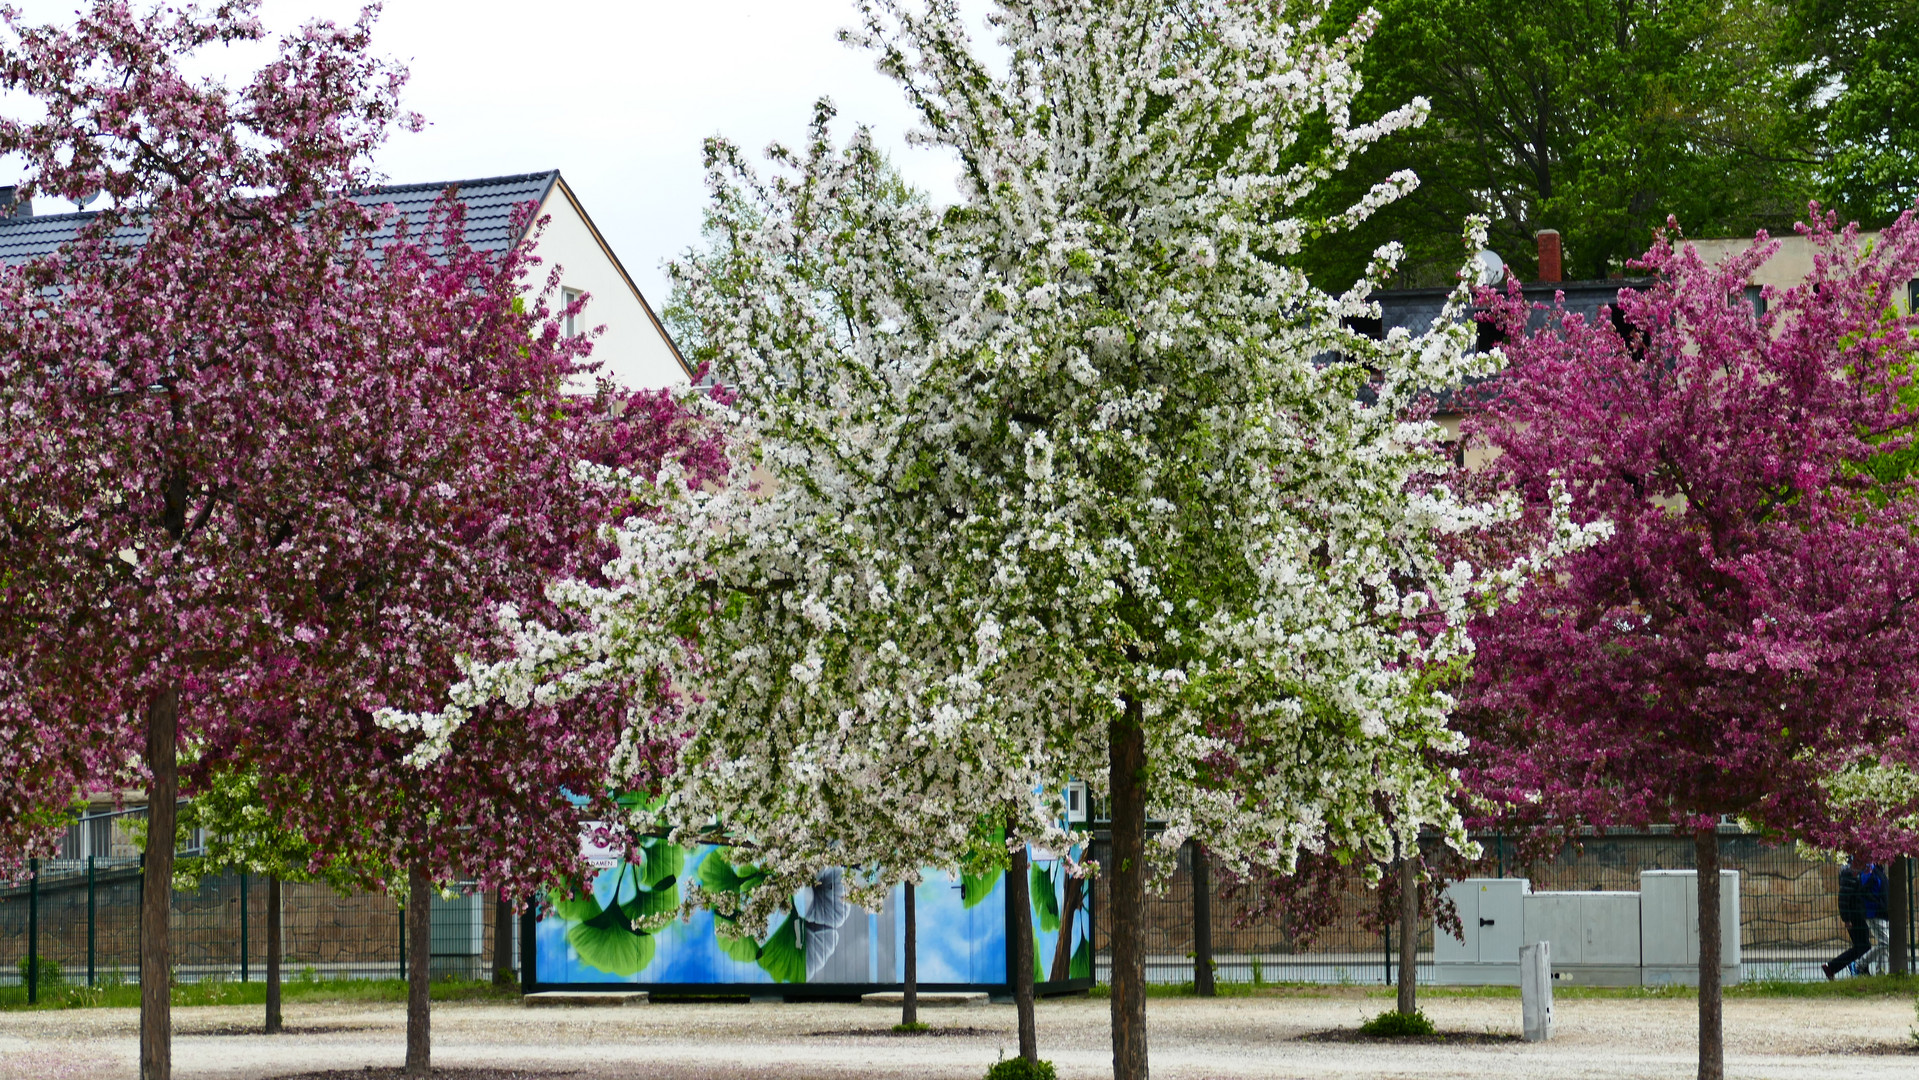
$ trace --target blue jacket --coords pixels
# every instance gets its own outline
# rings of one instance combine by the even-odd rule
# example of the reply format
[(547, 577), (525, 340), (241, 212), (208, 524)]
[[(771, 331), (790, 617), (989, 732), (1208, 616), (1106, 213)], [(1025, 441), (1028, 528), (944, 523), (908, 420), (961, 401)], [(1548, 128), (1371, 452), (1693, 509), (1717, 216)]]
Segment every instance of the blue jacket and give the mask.
[(1887, 878), (1883, 867), (1875, 863), (1868, 867), (1860, 878), (1862, 917), (1868, 919), (1883, 919), (1888, 917), (1887, 886)]

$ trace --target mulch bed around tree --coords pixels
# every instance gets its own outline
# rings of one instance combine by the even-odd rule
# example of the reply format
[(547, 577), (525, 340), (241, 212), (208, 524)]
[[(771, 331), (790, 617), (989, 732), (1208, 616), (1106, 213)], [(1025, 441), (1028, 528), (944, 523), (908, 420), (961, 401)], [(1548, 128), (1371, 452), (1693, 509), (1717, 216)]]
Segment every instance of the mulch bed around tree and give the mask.
[(1909, 1039), (1903, 1042), (1887, 1043), (1875, 1043), (1854, 1047), (1836, 1047), (1828, 1052), (1837, 1054), (1856, 1054), (1876, 1056), (1919, 1056), (1919, 1040)]
[[(444, 1068), (436, 1067), (431, 1070), (431, 1080), (569, 1080), (574, 1077), (583, 1080), (586, 1074), (575, 1071), (533, 1071), (509, 1068)], [(278, 1080), (401, 1080), (404, 1069), (397, 1067), (366, 1067), (359, 1069), (341, 1069), (310, 1072), (278, 1078)]]
[(874, 1036), (893, 1037), (974, 1036), (1005, 1034), (1001, 1031), (972, 1027), (930, 1027), (921, 1031), (895, 1031), (888, 1028), (856, 1028), (816, 1031), (806, 1033), (812, 1037)]
[(1517, 1034), (1486, 1032), (1440, 1032), (1430, 1035), (1384, 1036), (1366, 1034), (1350, 1027), (1309, 1033), (1299, 1036), (1297, 1041), (1341, 1043), (1447, 1045), (1491, 1045), (1523, 1042), (1523, 1037)]
[[(231, 1025), (199, 1029), (177, 1028), (173, 1034), (180, 1037), (201, 1037), (205, 1036), (222, 1037), (247, 1036), (265, 1037), (264, 1025), (251, 1025)], [(304, 1026), (286, 1025), (279, 1034), (301, 1036), (364, 1032), (376, 1029), (362, 1025), (346, 1026)]]

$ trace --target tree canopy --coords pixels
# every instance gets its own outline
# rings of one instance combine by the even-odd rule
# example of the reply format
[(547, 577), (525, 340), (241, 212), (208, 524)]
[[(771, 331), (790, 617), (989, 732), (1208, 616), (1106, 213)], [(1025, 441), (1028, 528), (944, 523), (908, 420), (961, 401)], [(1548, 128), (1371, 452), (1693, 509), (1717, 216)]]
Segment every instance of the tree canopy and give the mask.
[[(1529, 3), (1524, 0), (1384, 0), (1379, 31), (1358, 70), (1367, 84), (1355, 103), (1360, 117), (1375, 115), (1417, 95), (1432, 102), (1429, 122), (1382, 141), (1321, 192), (1328, 214), (1364, 185), (1404, 167), (1419, 174), (1419, 188), (1375, 217), (1360, 233), (1367, 243), (1309, 248), (1303, 265), (1335, 284), (1354, 276), (1372, 244), (1398, 239), (1409, 249), (1402, 284), (1449, 281), (1457, 223), (1471, 213), (1489, 217), (1489, 242), (1524, 278), (1535, 276), (1537, 231), (1556, 228), (1564, 236), (1566, 276), (1593, 279), (1621, 272), (1670, 214), (1685, 222), (1693, 236), (1749, 236), (1759, 229), (1785, 230), (1811, 197), (1876, 227), (1914, 202), (1916, 118), (1914, 19), (1900, 0), (1585, 0), (1569, 3)], [(1337, 0), (1335, 11), (1353, 12), (1367, 6), (1359, 0)]]
[[(660, 671), (678, 693), (670, 715), (653, 699), (628, 712), (630, 746), (675, 746), (639, 827), (705, 831), (718, 821), (754, 846), (777, 900), (824, 862), (870, 869), (924, 861), (972, 842), (981, 813), (1010, 817), (1012, 837), (1060, 846), (1058, 789), (1082, 777), (1114, 807), (1115, 1067), (1126, 1078), (1145, 1074), (1140, 906), (1149, 862), (1164, 867), (1188, 836), (1203, 836), (1222, 863), (1290, 865), (1302, 845), (1395, 852), (1428, 823), (1463, 841), (1433, 749), (1454, 746), (1443, 682), (1465, 654), (1464, 619), (1582, 534), (1574, 529), (1490, 566), (1450, 560), (1442, 538), (1500, 521), (1503, 507), (1460, 498), (1423, 396), (1486, 368), (1471, 348), (1464, 286), (1431, 330), (1373, 341), (1344, 328), (1400, 255), (1390, 247), (1349, 291), (1319, 291), (1288, 264), (1318, 228), (1292, 209), (1364, 146), (1419, 119), (1418, 102), (1362, 125), (1348, 111), (1370, 19), (1327, 34), (1256, 4), (1007, 0), (992, 13), (1008, 64), (983, 58), (953, 5), (875, 2), (856, 37), (903, 86), (933, 141), (960, 159), (963, 197), (951, 208), (899, 197), (864, 132), (841, 144), (823, 106), (805, 146), (773, 149), (770, 176), (725, 141), (708, 148), (718, 250), (675, 269), (718, 376), (733, 390), (734, 472), (724, 487), (689, 491), (671, 471), (639, 487), (661, 510), (623, 525), (611, 587), (555, 586), (583, 630), (515, 623), (516, 657), (475, 668), (444, 711), (386, 720), (422, 730), (428, 755), (482, 702), (568, 696), (612, 679)], [(1358, 197), (1332, 225), (1349, 228), (1406, 190), (1398, 176)], [(1147, 807), (1168, 828), (1147, 850)]]
[[(1913, 807), (1848, 781), (1896, 775), (1919, 755), (1919, 561), (1914, 480), (1873, 471), (1880, 456), (1911, 446), (1919, 424), (1903, 399), (1919, 349), (1919, 321), (1892, 306), (1919, 271), (1919, 224), (1909, 212), (1869, 245), (1825, 215), (1802, 228), (1815, 254), (1811, 279), (1786, 290), (1767, 286), (1759, 312), (1744, 286), (1777, 245), (1762, 241), (1714, 266), (1667, 236), (1643, 260), (1654, 279), (1593, 319), (1551, 311), (1536, 331), (1516, 285), (1486, 300), (1507, 339), (1509, 366), (1493, 385), (1485, 412), (1467, 422), (1467, 437), (1495, 452), (1489, 476), (1541, 507), (1555, 484), (1570, 488), (1576, 519), (1610, 521), (1613, 533), (1472, 626), (1477, 652), (1461, 725), (1474, 741), (1461, 771), (1469, 788), (1513, 818), (1560, 826), (1669, 824), (1694, 834), (1702, 876), (1716, 865), (1718, 821), (1728, 814), (1834, 849), (1879, 848)], [(1719, 1075), (1717, 874), (1700, 880), (1702, 1077)]]
[[(435, 703), (457, 675), (454, 657), (487, 649), (499, 602), (538, 607), (545, 579), (597, 554), (595, 529), (606, 506), (575, 475), (579, 458), (705, 445), (690, 428), (650, 424), (655, 409), (679, 416), (675, 399), (636, 400), (624, 423), (561, 393), (568, 376), (588, 371), (589, 338), (566, 335), (548, 302), (558, 278), (533, 279), (529, 244), (488, 252), (468, 243), (460, 202), (443, 197), (422, 221), (355, 197), (375, 185), (368, 158), (394, 125), (414, 126), (397, 103), (405, 72), (370, 54), (373, 11), (348, 28), (317, 21), (283, 37), (272, 60), (237, 84), (185, 74), (205, 48), (265, 37), (251, 2), (146, 12), (99, 0), (68, 26), (34, 26), (7, 9), (0, 82), (39, 113), (0, 121), (0, 151), (25, 160), (27, 193), (106, 197), (68, 244), (0, 270), (0, 470), (9, 494), (0, 516), (0, 795), (0, 839), (33, 841), (71, 803), (102, 792), (145, 789), (155, 836), (172, 836), (176, 794), (224, 775), (251, 778), (276, 823), (312, 846), (318, 863), (412, 871), (416, 902), (427, 880), (546, 881), (578, 864), (578, 808), (565, 789), (604, 799), (604, 763), (618, 733), (614, 710), (489, 711), (463, 735), (469, 752), (423, 774), (403, 765), (408, 741), (372, 722), (379, 707)], [(144, 869), (142, 1074), (167, 1077), (168, 897), (172, 844), (151, 848)], [(516, 237), (538, 233), (529, 205), (514, 220)]]

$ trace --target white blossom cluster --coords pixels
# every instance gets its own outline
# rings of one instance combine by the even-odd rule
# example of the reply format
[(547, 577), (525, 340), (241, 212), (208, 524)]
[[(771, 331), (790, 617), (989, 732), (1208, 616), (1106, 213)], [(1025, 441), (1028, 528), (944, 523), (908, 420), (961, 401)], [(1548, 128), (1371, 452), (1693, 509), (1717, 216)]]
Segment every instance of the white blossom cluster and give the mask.
[(1919, 837), (1919, 813), (1913, 809), (1919, 805), (1919, 775), (1911, 767), (1892, 758), (1865, 755), (1836, 769), (1822, 783), (1831, 804), (1839, 810), (1838, 820), (1872, 821), (1891, 831)]
[(1385, 857), (1422, 824), (1464, 837), (1431, 750), (1456, 747), (1444, 686), (1470, 655), (1464, 620), (1586, 535), (1569, 526), (1518, 564), (1479, 567), (1445, 557), (1445, 537), (1507, 521), (1514, 507), (1466, 502), (1448, 482), (1436, 426), (1418, 418), (1420, 396), (1490, 370), (1497, 358), (1473, 354), (1465, 283), (1428, 331), (1369, 340), (1345, 328), (1400, 255), (1382, 247), (1367, 278), (1340, 295), (1318, 290), (1293, 264), (1306, 245), (1326, 242), (1417, 182), (1399, 174), (1330, 220), (1301, 212), (1304, 197), (1369, 143), (1423, 119), (1424, 102), (1355, 124), (1356, 58), (1373, 16), (1341, 38), (1279, 20), (1266, 3), (1005, 0), (994, 15), (1004, 55), (981, 59), (950, 2), (912, 13), (894, 0), (872, 0), (858, 34), (922, 111), (921, 141), (950, 149), (963, 165), (961, 203), (938, 209), (904, 189), (862, 132), (836, 145), (823, 102), (805, 148), (773, 150), (770, 176), (720, 140), (709, 145), (713, 248), (673, 267), (733, 404), (708, 406), (734, 435), (733, 476), (723, 488), (691, 491), (672, 473), (635, 486), (651, 509), (621, 526), (608, 588), (561, 582), (551, 594), (587, 628), (565, 633), (509, 620), (516, 658), (473, 668), (442, 715), (385, 719), (422, 727), (429, 758), (475, 701), (566, 696), (606, 681), (648, 674), (681, 694), (675, 711), (635, 702), (614, 784), (657, 742), (687, 738), (642, 827), (691, 833), (721, 821), (788, 890), (824, 863), (867, 869), (883, 880), (978, 856), (982, 823), (1014, 819), (1025, 839), (1061, 846), (1059, 791), (1069, 778), (1106, 788), (1109, 724), (1131, 700), (1145, 713), (1150, 814), (1165, 822), (1161, 854), (1198, 835), (1230, 866), (1289, 865), (1300, 848), (1328, 844)]

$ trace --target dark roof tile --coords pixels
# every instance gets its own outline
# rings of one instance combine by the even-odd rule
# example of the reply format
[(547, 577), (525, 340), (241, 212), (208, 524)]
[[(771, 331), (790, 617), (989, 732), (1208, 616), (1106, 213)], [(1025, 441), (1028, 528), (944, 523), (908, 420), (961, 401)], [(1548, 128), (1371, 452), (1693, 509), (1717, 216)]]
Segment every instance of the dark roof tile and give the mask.
[[(416, 228), (423, 226), (430, 209), (448, 187), (457, 185), (466, 209), (467, 241), (482, 251), (502, 251), (516, 239), (512, 227), (513, 208), (525, 202), (542, 202), (559, 176), (555, 171), (449, 182), (383, 186), (353, 196), (363, 206), (395, 205), (399, 217), (410, 220)], [(52, 252), (75, 238), (95, 211), (31, 217), (0, 218), (0, 263), (14, 264)], [(122, 241), (137, 243), (145, 231), (138, 226), (125, 226), (117, 232)], [(391, 224), (380, 234), (382, 240), (392, 237)]]

